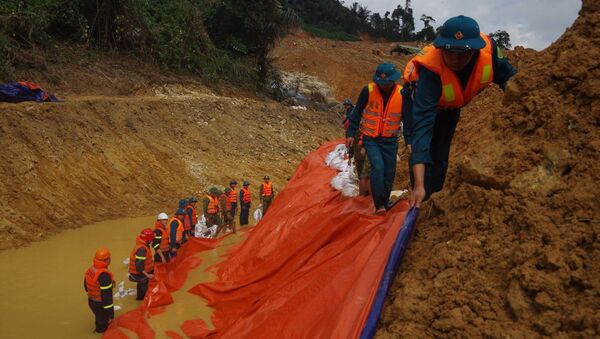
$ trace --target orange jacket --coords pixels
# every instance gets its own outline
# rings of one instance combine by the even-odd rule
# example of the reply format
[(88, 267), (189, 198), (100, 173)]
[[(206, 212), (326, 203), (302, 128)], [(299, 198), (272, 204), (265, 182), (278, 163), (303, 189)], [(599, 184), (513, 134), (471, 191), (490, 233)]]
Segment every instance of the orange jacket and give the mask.
[(176, 243), (181, 243), (181, 242), (183, 238), (183, 233), (185, 229), (184, 224), (180, 219), (175, 216), (174, 216), (170, 218), (167, 225), (169, 225), (170, 228), (173, 221), (177, 221), (176, 237), (175, 239)]
[(250, 190), (246, 188), (242, 188), (241, 190), (243, 193), (243, 202), (247, 203), (251, 202), (251, 195)]
[[(198, 221), (197, 215), (196, 208), (191, 205), (186, 205), (185, 210), (186, 214), (184, 220), (184, 229), (186, 230), (190, 230)], [(190, 208), (191, 210), (191, 214), (192, 216), (190, 221), (189, 213), (188, 215)]]
[[(153, 258), (152, 253), (149, 246), (138, 236), (136, 239), (136, 245), (130, 256), (129, 271), (130, 274), (136, 274), (138, 275), (143, 273), (138, 271), (135, 264), (136, 260), (144, 260), (144, 272), (148, 273), (152, 272), (154, 268), (154, 262)], [(145, 248), (146, 253), (144, 257), (137, 256), (137, 251), (141, 248)]]
[(442, 84), (442, 94), (439, 101), (438, 107), (441, 109), (452, 109), (461, 108), (467, 104), (481, 91), (491, 84), (493, 79), (492, 50), (492, 44), (486, 34), (480, 34), (486, 43), (484, 48), (480, 50), (479, 55), (473, 70), (464, 90), (459, 79), (453, 71), (445, 65), (443, 58), (442, 51), (432, 46), (427, 46), (407, 64), (403, 76), (404, 82), (411, 83), (416, 83), (418, 79), (420, 67), (424, 67), (440, 76)]
[(218, 198), (214, 197), (214, 198), (210, 195), (206, 195), (206, 196), (208, 200), (207, 213), (213, 215), (218, 213), (219, 211), (219, 203)]
[(267, 183), (263, 183), (262, 186), (262, 195), (263, 197), (268, 196), (272, 196), (273, 194), (273, 190), (271, 181)]
[(233, 203), (237, 203), (237, 192), (233, 187), (231, 192), (227, 194), (227, 200), (229, 204)]
[(166, 228), (158, 221), (156, 221), (155, 225), (155, 229), (160, 231), (160, 236), (156, 235), (155, 234), (155, 239), (159, 240), (159, 249), (164, 253), (169, 251), (170, 247), (169, 240), (170, 242), (169, 236), (169, 232), (167, 232)]
[(113, 285), (105, 286), (101, 287), (98, 281), (99, 277), (102, 273), (108, 273), (112, 282), (113, 278), (113, 274), (107, 269), (108, 264), (99, 260), (95, 259), (93, 266), (88, 269), (85, 274), (85, 282), (87, 290), (87, 294), (89, 299), (100, 302), (102, 301), (101, 294), (101, 289), (113, 288)]
[(360, 127), (361, 134), (372, 137), (394, 137), (398, 135), (400, 127), (402, 115), (402, 96), (401, 91), (402, 87), (398, 85), (394, 85), (392, 92), (388, 100), (386, 107), (384, 107), (384, 101), (383, 96), (376, 84), (372, 82), (368, 84), (369, 96), (368, 102), (363, 111)]

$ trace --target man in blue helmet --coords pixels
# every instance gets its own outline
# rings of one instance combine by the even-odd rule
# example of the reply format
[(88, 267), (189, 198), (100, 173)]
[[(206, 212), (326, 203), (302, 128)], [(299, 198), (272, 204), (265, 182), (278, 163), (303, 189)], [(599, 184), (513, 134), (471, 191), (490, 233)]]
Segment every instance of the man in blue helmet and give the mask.
[(346, 146), (350, 149), (356, 141), (357, 130), (371, 166), (369, 175), (370, 179), (371, 193), (375, 208), (375, 213), (379, 215), (385, 214), (387, 208), (396, 170), (396, 161), (398, 145), (398, 135), (400, 130), (402, 114), (402, 87), (395, 83), (400, 79), (401, 74), (392, 63), (382, 63), (377, 68), (373, 77), (373, 81), (363, 88), (360, 94), (355, 107), (350, 117), (350, 123), (346, 133)]
[(413, 188), (410, 199), (411, 206), (419, 206), (434, 193), (442, 189), (446, 175), (451, 142), (460, 116), (460, 110), (481, 91), (492, 83), (499, 84), (502, 89), (506, 88), (506, 83), (516, 72), (492, 39), (481, 33), (478, 24), (474, 19), (461, 15), (447, 20), (441, 28), (439, 36), (434, 40), (434, 44), (425, 48), (407, 64), (404, 74), (404, 90), (410, 92), (413, 96), (405, 96), (404, 117), (405, 128), (404, 138), (411, 152), (409, 163)]

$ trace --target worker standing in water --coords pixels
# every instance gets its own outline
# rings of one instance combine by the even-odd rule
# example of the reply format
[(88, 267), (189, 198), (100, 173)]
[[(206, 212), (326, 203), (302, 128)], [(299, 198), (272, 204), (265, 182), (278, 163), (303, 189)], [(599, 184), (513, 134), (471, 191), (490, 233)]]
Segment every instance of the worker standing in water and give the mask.
[(169, 243), (171, 251), (171, 258), (176, 257), (178, 249), (182, 246), (184, 238), (184, 219), (186, 214), (183, 208), (179, 208), (176, 212), (174, 216), (169, 219), (168, 223), (169, 239)]
[(152, 246), (155, 252), (154, 260), (157, 262), (166, 263), (170, 261), (170, 254), (171, 254), (169, 238), (169, 233), (166, 228), (168, 220), (168, 215), (163, 212), (158, 215), (157, 220), (155, 224), (154, 235), (154, 240)]
[(249, 189), (250, 182), (246, 180), (243, 183), (243, 188), (240, 190), (239, 199), (241, 205), (240, 214), (240, 226), (248, 225), (249, 221), (249, 216), (251, 204), (251, 193)]
[(143, 300), (147, 291), (149, 280), (153, 278), (154, 262), (152, 254), (149, 246), (155, 237), (154, 233), (150, 228), (146, 228), (136, 237), (136, 245), (130, 255), (129, 270), (129, 279), (132, 281), (137, 283), (137, 295), (136, 300)]
[(262, 215), (265, 215), (273, 200), (275, 195), (275, 192), (272, 184), (270, 181), (270, 177), (267, 175), (263, 177), (264, 181), (261, 185), (259, 191), (259, 196), (261, 197), (262, 211)]
[(184, 227), (185, 239), (189, 238), (193, 236), (193, 231), (195, 226), (198, 221), (196, 207), (198, 200), (194, 195), (187, 200), (187, 204), (184, 208), (186, 215), (184, 219)]
[(84, 288), (87, 293), (88, 299), (88, 304), (95, 317), (95, 332), (100, 333), (105, 332), (110, 322), (114, 317), (113, 293), (114, 283), (113, 274), (108, 270), (111, 260), (110, 251), (106, 248), (101, 248), (96, 251), (93, 261), (93, 265), (86, 271), (84, 278)]

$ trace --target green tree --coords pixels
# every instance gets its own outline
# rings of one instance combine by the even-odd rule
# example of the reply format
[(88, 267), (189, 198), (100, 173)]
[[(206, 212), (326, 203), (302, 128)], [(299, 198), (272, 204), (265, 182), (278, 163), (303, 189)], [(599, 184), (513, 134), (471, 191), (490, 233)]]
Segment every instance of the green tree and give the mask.
[(420, 19), (423, 23), (424, 24), (424, 28), (416, 34), (417, 39), (419, 40), (428, 41), (433, 41), (434, 38), (435, 40), (436, 32), (433, 26), (429, 23), (433, 22), (434, 24), (436, 21), (434, 18), (423, 13)]
[(505, 49), (510, 49), (512, 46), (510, 42), (510, 37), (509, 33), (503, 30), (498, 30), (494, 33), (492, 33), (488, 34), (488, 36), (496, 41), (498, 47)]

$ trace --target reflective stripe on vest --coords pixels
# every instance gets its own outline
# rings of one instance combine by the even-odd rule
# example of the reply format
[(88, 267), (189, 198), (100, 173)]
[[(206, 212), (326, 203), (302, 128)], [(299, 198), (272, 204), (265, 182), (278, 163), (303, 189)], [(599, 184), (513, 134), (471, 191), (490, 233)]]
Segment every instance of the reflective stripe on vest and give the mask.
[[(151, 251), (149, 247), (138, 238), (138, 243), (135, 247), (130, 256), (129, 271), (130, 274), (143, 274), (137, 270), (135, 263), (136, 260), (144, 260), (144, 272), (150, 273), (154, 268), (154, 263)], [(145, 248), (145, 252), (146, 252), (145, 256), (139, 256), (135, 253), (141, 248)]]
[(445, 109), (462, 108), (467, 104), (481, 91), (490, 85), (493, 79), (492, 54), (492, 45), (490, 39), (484, 34), (480, 34), (486, 44), (479, 52), (478, 56), (464, 91), (460, 81), (455, 72), (446, 66), (443, 57), (442, 50), (436, 48), (432, 46), (427, 46), (406, 65), (403, 78), (405, 82), (412, 83), (417, 83), (420, 67), (424, 67), (441, 77), (442, 91), (438, 106), (441, 109)]
[(210, 214), (217, 214), (219, 210), (218, 199), (213, 197), (209, 195), (205, 196), (208, 198), (209, 202), (207, 208), (207, 213)]
[(273, 192), (272, 187), (272, 183), (268, 182), (270, 183), (263, 183), (262, 186), (262, 195), (263, 197), (268, 196), (272, 196)]
[(169, 234), (165, 228), (157, 221), (156, 226), (155, 224), (155, 229), (157, 229), (160, 231), (160, 235), (155, 235), (155, 239), (156, 239), (160, 240), (159, 247), (158, 247), (164, 254), (164, 252), (168, 252), (170, 248), (169, 241), (170, 241)]
[(368, 83), (369, 96), (367, 105), (363, 111), (360, 127), (361, 134), (372, 137), (393, 137), (397, 136), (400, 128), (402, 113), (402, 101), (401, 86), (395, 85), (394, 86), (385, 107), (383, 96), (378, 86), (374, 83)]
[[(89, 299), (100, 302), (102, 301), (101, 296), (101, 291), (112, 288), (113, 286), (112, 282), (113, 278), (112, 273), (108, 269), (102, 268), (97, 268), (93, 266), (86, 271), (85, 276), (85, 282), (87, 290), (87, 294)], [(100, 286), (98, 279), (102, 273), (106, 273), (110, 275), (111, 284), (107, 286)]]
[(243, 202), (251, 202), (251, 194), (249, 190), (250, 189), (242, 188), (241, 190), (243, 193)]

